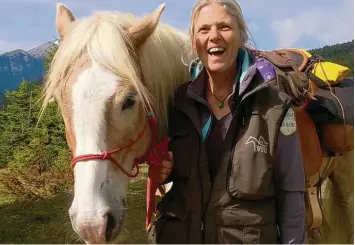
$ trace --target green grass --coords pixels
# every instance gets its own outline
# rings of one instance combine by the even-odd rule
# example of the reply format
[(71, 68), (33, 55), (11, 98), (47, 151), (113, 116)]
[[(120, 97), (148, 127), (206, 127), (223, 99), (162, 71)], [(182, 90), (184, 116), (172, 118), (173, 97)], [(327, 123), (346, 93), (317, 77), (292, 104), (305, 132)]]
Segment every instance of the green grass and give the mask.
[[(72, 198), (71, 194), (65, 193), (51, 199), (41, 200), (32, 202), (15, 200), (4, 197), (0, 197), (0, 243), (26, 244), (33, 243), (41, 244), (56, 243), (66, 244), (79, 243), (83, 243), (73, 231), (71, 225), (68, 213)], [(145, 214), (145, 177), (146, 170), (143, 171), (138, 178), (131, 182), (128, 192), (127, 198), (128, 210), (125, 218), (125, 222), (119, 237), (115, 243), (147, 243), (147, 237), (144, 226)]]

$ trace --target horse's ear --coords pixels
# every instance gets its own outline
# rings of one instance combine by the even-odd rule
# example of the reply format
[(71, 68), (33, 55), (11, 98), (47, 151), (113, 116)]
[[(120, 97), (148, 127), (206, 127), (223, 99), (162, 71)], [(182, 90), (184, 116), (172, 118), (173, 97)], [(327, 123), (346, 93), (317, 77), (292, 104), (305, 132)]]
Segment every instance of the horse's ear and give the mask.
[(60, 38), (60, 40), (64, 40), (65, 36), (67, 35), (70, 30), (71, 26), (71, 23), (75, 21), (75, 18), (73, 14), (64, 4), (60, 3), (57, 4), (56, 23), (57, 31), (58, 31)]
[(154, 12), (146, 16), (137, 24), (128, 29), (128, 34), (132, 42), (136, 48), (139, 48), (154, 31), (159, 21), (160, 17), (162, 13), (165, 8), (165, 4), (161, 4)]

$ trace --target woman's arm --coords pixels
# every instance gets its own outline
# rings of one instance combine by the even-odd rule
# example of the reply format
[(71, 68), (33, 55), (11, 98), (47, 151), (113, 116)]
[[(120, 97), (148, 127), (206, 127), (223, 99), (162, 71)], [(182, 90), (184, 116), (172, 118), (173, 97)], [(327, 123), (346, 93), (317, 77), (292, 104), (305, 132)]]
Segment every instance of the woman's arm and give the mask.
[(278, 226), (280, 234), (280, 238), (279, 243), (285, 244), (289, 244), (293, 243), (298, 244), (304, 244), (305, 240), (305, 205), (304, 201), (305, 179), (303, 163), (298, 134), (297, 131), (293, 135), (285, 136), (281, 131), (279, 134), (276, 151), (275, 176), (276, 200), (276, 209)]

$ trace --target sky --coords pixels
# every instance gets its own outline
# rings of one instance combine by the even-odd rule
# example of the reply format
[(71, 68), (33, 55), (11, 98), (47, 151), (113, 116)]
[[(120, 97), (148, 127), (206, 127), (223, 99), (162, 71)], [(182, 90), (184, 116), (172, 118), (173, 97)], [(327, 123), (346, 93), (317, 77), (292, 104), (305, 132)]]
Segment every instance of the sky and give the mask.
[[(274, 49), (288, 47), (293, 47), (309, 49), (350, 41), (354, 39), (354, 0), (239, 0), (242, 9), (252, 37), (251, 43), (259, 49)], [(71, 9), (77, 19), (90, 15), (100, 10), (113, 10), (123, 12), (129, 12), (141, 17), (157, 8), (162, 3), (166, 3), (166, 7), (162, 16), (161, 21), (187, 32), (189, 26), (190, 14), (195, 0), (77, 0), (0, 0), (0, 54), (16, 49), (28, 50), (47, 42), (55, 40), (58, 36), (55, 26), (56, 3), (61, 2)]]

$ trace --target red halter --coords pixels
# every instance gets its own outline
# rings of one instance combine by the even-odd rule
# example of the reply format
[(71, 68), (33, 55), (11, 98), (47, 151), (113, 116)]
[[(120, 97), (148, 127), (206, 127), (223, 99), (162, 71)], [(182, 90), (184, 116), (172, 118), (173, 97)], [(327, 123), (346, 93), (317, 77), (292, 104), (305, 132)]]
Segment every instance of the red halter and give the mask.
[(74, 168), (77, 162), (89, 160), (101, 159), (102, 160), (109, 160), (125, 174), (129, 177), (133, 178), (139, 175), (139, 167), (136, 161), (135, 162), (133, 166), (134, 167), (136, 168), (136, 172), (133, 174), (126, 171), (112, 156), (112, 154), (119, 152), (132, 146), (140, 140), (144, 134), (146, 130), (147, 126), (147, 124), (146, 124), (135, 140), (134, 140), (125, 146), (124, 147), (115, 149), (111, 151), (104, 151), (103, 153), (97, 154), (89, 154), (81, 155), (77, 156), (72, 159), (71, 167)]
[[(149, 171), (146, 188), (146, 229), (148, 230), (150, 227), (152, 214), (155, 212), (155, 191), (159, 188), (160, 184), (158, 180), (159, 178), (159, 171), (163, 160), (168, 160), (168, 144), (170, 140), (169, 138), (165, 138), (159, 143), (156, 142), (157, 136), (157, 132), (158, 128), (156, 119), (151, 112), (148, 112), (148, 123), (144, 127), (140, 133), (138, 134), (137, 138), (122, 148), (118, 148), (111, 151), (105, 151), (100, 154), (89, 154), (81, 155), (77, 156), (72, 159), (71, 167), (74, 168), (76, 164), (81, 161), (100, 159), (103, 160), (109, 160), (125, 174), (129, 177), (133, 178), (139, 175), (139, 164), (146, 162), (149, 166)], [(151, 131), (151, 141), (150, 146), (147, 152), (141, 156), (135, 159), (134, 163), (133, 168), (136, 167), (136, 172), (133, 174), (126, 171), (112, 156), (112, 154), (119, 152), (125, 149), (129, 148), (139, 141), (143, 136), (147, 128), (148, 124), (149, 124)]]

